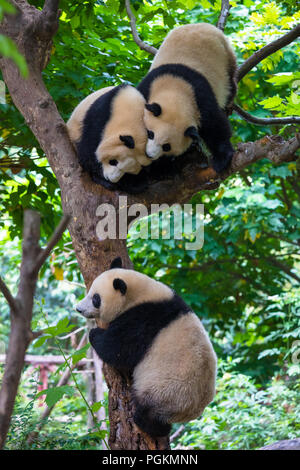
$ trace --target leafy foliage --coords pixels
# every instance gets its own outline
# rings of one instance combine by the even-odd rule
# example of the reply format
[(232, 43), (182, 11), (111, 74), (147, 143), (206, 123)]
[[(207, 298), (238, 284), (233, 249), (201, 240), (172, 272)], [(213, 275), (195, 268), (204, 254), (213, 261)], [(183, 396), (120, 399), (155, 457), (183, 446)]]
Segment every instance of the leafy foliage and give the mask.
[(299, 437), (300, 400), (299, 389), (295, 382), (287, 382), (285, 377), (274, 377), (267, 390), (258, 389), (249, 377), (236, 373), (224, 372), (218, 383), (216, 399), (212, 405), (205, 410), (201, 420), (196, 420), (186, 425), (184, 433), (178, 440), (180, 446), (198, 449), (224, 449), (228, 450), (243, 449), (256, 449), (279, 440), (288, 439)]

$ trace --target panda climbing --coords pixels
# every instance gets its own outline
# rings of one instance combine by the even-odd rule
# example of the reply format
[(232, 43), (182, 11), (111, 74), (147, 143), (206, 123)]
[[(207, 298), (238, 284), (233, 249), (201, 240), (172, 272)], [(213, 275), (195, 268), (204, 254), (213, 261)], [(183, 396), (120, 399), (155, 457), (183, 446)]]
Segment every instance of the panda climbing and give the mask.
[(78, 311), (87, 318), (93, 318), (108, 325), (107, 329), (97, 328), (90, 330), (90, 342), (101, 359), (122, 372), (132, 375), (132, 393), (134, 404), (134, 422), (141, 430), (154, 437), (168, 436), (171, 428), (171, 423), (188, 421), (199, 417), (205, 408), (213, 399), (215, 394), (216, 356), (205, 329), (198, 318), (178, 295), (166, 285), (138, 272), (122, 268), (122, 260), (118, 258), (111, 263), (111, 269), (103, 273), (95, 279), (87, 295), (76, 307)]
[(145, 149), (147, 137), (145, 126), (143, 120), (145, 101), (140, 92), (130, 85), (121, 85), (116, 87), (106, 87), (91, 94), (78, 104), (67, 123), (67, 127), (70, 139), (76, 148), (82, 168), (89, 173), (93, 181), (109, 189), (120, 189), (132, 193), (143, 191), (146, 184), (143, 168), (150, 164), (151, 160), (145, 154)]
[(183, 25), (171, 31), (164, 40), (155, 57), (149, 72), (138, 86), (138, 90), (142, 93), (146, 100), (144, 119), (148, 135), (146, 153), (149, 158), (155, 160), (164, 155), (177, 156), (184, 154), (192, 144), (199, 145), (201, 138), (212, 153), (212, 166), (217, 173), (221, 173), (230, 165), (233, 154), (233, 149), (230, 142), (231, 132), (229, 123), (225, 111), (232, 102), (236, 92), (236, 59), (233, 51), (222, 31), (212, 25), (206, 23)]

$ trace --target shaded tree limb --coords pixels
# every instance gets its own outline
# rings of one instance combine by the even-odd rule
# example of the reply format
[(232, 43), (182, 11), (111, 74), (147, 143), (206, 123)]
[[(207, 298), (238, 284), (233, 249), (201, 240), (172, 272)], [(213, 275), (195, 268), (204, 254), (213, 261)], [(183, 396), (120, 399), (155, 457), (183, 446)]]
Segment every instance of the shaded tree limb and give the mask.
[(300, 36), (300, 24), (298, 24), (290, 31), (278, 39), (275, 40), (260, 49), (253, 54), (239, 67), (238, 72), (238, 82), (252, 69), (259, 63), (267, 57), (294, 41), (296, 38)]
[(267, 118), (259, 118), (250, 114), (236, 104), (233, 104), (233, 110), (247, 121), (254, 124), (259, 125), (273, 125), (284, 124), (282, 125), (289, 124), (300, 124), (300, 116), (277, 117)]
[(64, 215), (47, 245), (40, 253), (36, 261), (36, 264), (35, 269), (39, 270), (46, 260), (49, 255), (60, 239), (61, 239), (62, 235), (67, 227), (70, 220), (70, 216), (68, 215)]
[(231, 6), (229, 0), (222, 0), (221, 9), (220, 15), (217, 23), (217, 27), (221, 30), (224, 31), (227, 19), (229, 15), (229, 13)]
[(0, 290), (5, 298), (11, 310), (16, 311), (17, 311), (17, 307), (16, 300), (11, 293), (9, 289), (1, 277), (0, 275)]
[(130, 21), (131, 29), (134, 40), (139, 47), (141, 49), (154, 55), (157, 53), (157, 49), (154, 47), (143, 41), (139, 36), (137, 30), (136, 23), (136, 19), (131, 9), (130, 0), (125, 0), (125, 5), (128, 17), (129, 17)]
[(291, 268), (287, 265), (281, 261), (278, 260), (273, 257), (270, 257), (266, 258), (266, 260), (273, 265), (281, 270), (294, 279), (300, 284), (300, 277), (294, 273), (293, 274), (292, 268)]
[(31, 330), (31, 324), (33, 305), (39, 269), (37, 269), (36, 260), (41, 251), (39, 244), (40, 236), (40, 217), (37, 212), (27, 209), (24, 213), (23, 240), (22, 245), (22, 258), (20, 270), (20, 277), (17, 296), (12, 306), (10, 301), (11, 310), (10, 315), (11, 325), (11, 329), (4, 373), (0, 393), (0, 449), (3, 448), (10, 423), (12, 413), (20, 379), (23, 368), (26, 351), (29, 344), (33, 337)]

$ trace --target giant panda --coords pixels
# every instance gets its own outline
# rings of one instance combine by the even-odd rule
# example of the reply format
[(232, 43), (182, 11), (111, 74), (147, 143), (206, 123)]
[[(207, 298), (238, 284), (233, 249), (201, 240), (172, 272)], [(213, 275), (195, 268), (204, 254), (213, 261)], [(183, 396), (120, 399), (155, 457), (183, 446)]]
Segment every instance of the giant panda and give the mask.
[(86, 97), (74, 110), (67, 123), (67, 127), (70, 138), (76, 148), (82, 168), (89, 173), (94, 182), (101, 184), (109, 189), (124, 189), (130, 192), (140, 192), (143, 188), (142, 174), (138, 177), (132, 176), (141, 174), (142, 167), (148, 165), (152, 162), (145, 154), (147, 136), (143, 118), (145, 99), (135, 88), (129, 85), (121, 85), (116, 87), (106, 87), (95, 92)]
[(201, 137), (212, 153), (212, 165), (215, 171), (219, 173), (226, 169), (230, 164), (233, 154), (233, 150), (230, 140), (231, 134), (230, 127), (225, 111), (226, 107), (231, 103), (236, 92), (236, 61), (234, 53), (224, 34), (218, 28), (206, 23), (183, 25), (171, 31), (164, 40), (155, 57), (149, 72), (138, 86), (138, 90), (142, 93), (147, 101), (144, 118), (148, 136), (146, 151), (147, 156), (153, 159), (157, 159), (163, 155), (170, 155), (175, 156), (182, 155), (193, 144), (199, 145)]
[(132, 393), (134, 405), (134, 422), (141, 430), (154, 437), (161, 437), (169, 434), (173, 422), (186, 422), (200, 416), (204, 409), (213, 399), (215, 394), (216, 356), (207, 334), (200, 320), (178, 295), (168, 286), (134, 270), (122, 269), (122, 260), (118, 257), (112, 263), (110, 268), (95, 279), (87, 295), (76, 307), (78, 311), (87, 318), (95, 318), (97, 323), (106, 324), (107, 329), (97, 327), (90, 331), (89, 339), (98, 356), (104, 361), (127, 375), (132, 373)]

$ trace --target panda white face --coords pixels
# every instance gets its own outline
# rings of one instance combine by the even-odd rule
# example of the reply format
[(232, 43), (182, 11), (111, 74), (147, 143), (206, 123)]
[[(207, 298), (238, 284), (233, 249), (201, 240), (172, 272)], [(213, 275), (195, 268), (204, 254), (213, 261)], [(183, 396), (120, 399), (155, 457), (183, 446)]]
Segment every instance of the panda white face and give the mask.
[(118, 268), (114, 268), (104, 272), (94, 280), (88, 293), (84, 299), (79, 302), (76, 306), (78, 312), (87, 318), (94, 318), (108, 324), (125, 311), (136, 305), (151, 301), (152, 302), (170, 299), (173, 295), (173, 291), (168, 287), (161, 283), (133, 270)]
[(125, 173), (137, 174), (141, 171), (142, 167), (150, 164), (151, 160), (147, 158), (145, 153), (146, 137), (146, 132), (143, 128), (143, 139), (137, 139), (130, 135), (125, 135), (104, 136), (96, 151), (96, 157), (102, 164), (104, 177), (108, 180), (115, 183), (119, 181)]
[(164, 109), (157, 103), (152, 103), (151, 105), (147, 104), (144, 115), (144, 120), (147, 131), (148, 140), (146, 146), (146, 154), (150, 159), (155, 160), (164, 155), (177, 156), (181, 155), (190, 147), (194, 140), (186, 131), (194, 124), (186, 120), (177, 115), (175, 117), (172, 109)]
[(77, 311), (87, 318), (93, 318), (100, 319), (106, 323), (110, 322), (126, 309), (126, 307), (128, 300), (126, 295), (127, 289), (127, 282), (120, 277), (126, 277), (126, 270), (120, 269), (113, 269), (103, 273), (94, 280), (88, 293), (84, 299), (76, 305)]

